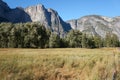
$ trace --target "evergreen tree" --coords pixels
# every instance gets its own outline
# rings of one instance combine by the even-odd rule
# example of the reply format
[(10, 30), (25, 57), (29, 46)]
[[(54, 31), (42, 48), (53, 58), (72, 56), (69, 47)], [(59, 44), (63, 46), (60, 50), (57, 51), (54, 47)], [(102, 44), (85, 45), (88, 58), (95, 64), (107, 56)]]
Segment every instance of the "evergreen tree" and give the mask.
[(87, 48), (95, 48), (95, 44), (94, 37), (93, 36), (89, 36), (87, 40)]
[(111, 47), (111, 34), (109, 33), (107, 33), (105, 37), (104, 44), (105, 47)]
[(87, 34), (83, 34), (82, 36), (82, 40), (81, 45), (82, 43), (82, 48), (86, 48), (87, 47), (87, 43), (88, 39), (86, 35)]
[(49, 47), (52, 48), (59, 48), (60, 46), (60, 37), (56, 34), (52, 33), (50, 36), (49, 41)]
[(118, 35), (112, 34), (112, 38), (111, 36), (112, 40), (112, 47), (119, 47), (119, 40), (117, 36)]
[(119, 45), (119, 41), (118, 37), (114, 34), (110, 33), (108, 34), (107, 32), (104, 42), (105, 40), (105, 46), (108, 47), (118, 47)]
[(9, 44), (9, 35), (11, 30), (13, 26), (13, 24), (11, 23), (1, 23), (0, 26), (0, 47), (5, 48), (10, 47), (8, 46)]
[(66, 39), (67, 43), (68, 42), (69, 47), (82, 47), (81, 43), (82, 39), (82, 33), (80, 31), (76, 30), (72, 30), (67, 34)]
[(101, 37), (99, 36), (94, 36), (95, 47), (98, 48), (103, 47), (103, 41)]

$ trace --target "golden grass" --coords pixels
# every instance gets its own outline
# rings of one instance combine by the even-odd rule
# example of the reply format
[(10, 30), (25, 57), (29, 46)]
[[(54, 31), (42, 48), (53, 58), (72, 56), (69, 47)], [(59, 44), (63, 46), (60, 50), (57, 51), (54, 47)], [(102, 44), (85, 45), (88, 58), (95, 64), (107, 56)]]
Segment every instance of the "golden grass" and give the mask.
[(115, 68), (117, 71), (117, 73), (116, 80), (120, 80), (120, 51), (116, 48), (110, 48), (92, 49), (84, 49), (78, 48), (72, 49), (74, 48), (69, 48), (63, 49), (64, 48), (60, 49), (0, 49), (0, 80), (112, 80), (112, 78)]

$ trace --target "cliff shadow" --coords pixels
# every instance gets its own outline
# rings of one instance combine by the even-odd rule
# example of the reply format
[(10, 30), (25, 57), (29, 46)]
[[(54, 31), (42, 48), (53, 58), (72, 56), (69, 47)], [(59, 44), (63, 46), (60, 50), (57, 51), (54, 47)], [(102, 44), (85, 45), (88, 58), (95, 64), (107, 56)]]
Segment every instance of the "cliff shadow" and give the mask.
[(6, 16), (7, 14), (7, 18), (10, 22), (15, 23), (21, 23), (32, 22), (31, 18), (28, 13), (25, 12), (23, 8), (18, 7), (14, 9), (12, 9), (8, 12), (7, 12)]

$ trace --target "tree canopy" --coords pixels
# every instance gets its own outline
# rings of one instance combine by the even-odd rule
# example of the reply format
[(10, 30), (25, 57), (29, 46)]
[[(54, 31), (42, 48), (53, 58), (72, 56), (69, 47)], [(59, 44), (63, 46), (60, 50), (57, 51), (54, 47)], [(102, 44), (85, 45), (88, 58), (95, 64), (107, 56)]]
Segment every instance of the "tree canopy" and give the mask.
[(50, 31), (52, 30), (46, 29), (43, 25), (36, 23), (19, 23), (15, 24), (9, 23), (0, 23), (0, 48), (63, 48), (67, 47), (76, 48), (93, 48), (110, 47), (118, 47), (120, 46), (120, 42), (118, 37), (115, 34), (109, 33), (106, 34), (105, 38), (101, 38), (100, 36), (90, 36), (77, 30), (70, 30), (66, 35), (66, 37), (62, 38), (58, 35), (53, 32)]

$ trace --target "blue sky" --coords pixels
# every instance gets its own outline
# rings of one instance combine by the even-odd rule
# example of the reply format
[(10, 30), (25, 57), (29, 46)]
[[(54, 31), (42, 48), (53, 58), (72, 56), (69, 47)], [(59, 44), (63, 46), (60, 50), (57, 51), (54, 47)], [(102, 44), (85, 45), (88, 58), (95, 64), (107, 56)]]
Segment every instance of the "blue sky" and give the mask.
[(93, 14), (106, 16), (111, 17), (120, 16), (120, 0), (3, 0), (12, 8), (14, 8), (18, 6), (24, 7), (24, 8), (31, 5), (42, 4), (47, 8), (51, 8), (57, 11), (63, 20), (65, 20), (76, 19), (86, 15), (93, 15)]

